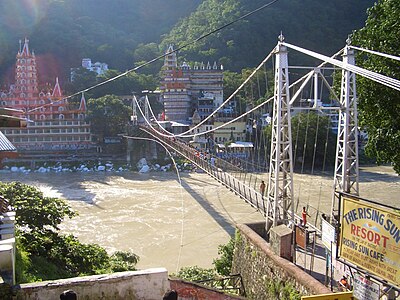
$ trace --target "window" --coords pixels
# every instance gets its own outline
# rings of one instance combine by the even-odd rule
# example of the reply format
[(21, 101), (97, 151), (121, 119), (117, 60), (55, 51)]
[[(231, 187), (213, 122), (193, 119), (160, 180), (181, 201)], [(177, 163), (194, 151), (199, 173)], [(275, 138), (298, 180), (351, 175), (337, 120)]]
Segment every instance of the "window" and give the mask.
[(60, 120), (64, 119), (64, 115), (62, 114), (60, 114), (59, 117)]

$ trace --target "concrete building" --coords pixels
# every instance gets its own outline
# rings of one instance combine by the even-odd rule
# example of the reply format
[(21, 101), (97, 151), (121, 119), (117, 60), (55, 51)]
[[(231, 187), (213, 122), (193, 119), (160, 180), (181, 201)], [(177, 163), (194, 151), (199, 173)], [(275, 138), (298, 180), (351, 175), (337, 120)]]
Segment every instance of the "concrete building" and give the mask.
[[(213, 138), (216, 143), (223, 143), (231, 141), (232, 142), (241, 141), (245, 141), (246, 139), (246, 122), (242, 121), (236, 121), (227, 126), (218, 129), (214, 131), (214, 135)], [(216, 128), (220, 126), (226, 122), (216, 121), (214, 123), (214, 128)]]
[(82, 61), (82, 67), (90, 71), (95, 72), (98, 74), (96, 75), (101, 75), (105, 73), (108, 69), (108, 65), (106, 63), (102, 63), (98, 62), (92, 63), (91, 59), (89, 58), (83, 58)]
[[(105, 73), (108, 69), (108, 64), (104, 63), (97, 62), (93, 63), (92, 62), (90, 58), (83, 58), (82, 60), (81, 67), (82, 67), (92, 72), (94, 72), (98, 75), (101, 75)], [(71, 68), (70, 71), (70, 79), (72, 83), (74, 80), (75, 75), (76, 71), (80, 68)]]
[(87, 111), (86, 102), (84, 95), (81, 96), (79, 107), (71, 104), (63, 96), (61, 88), (57, 77), (53, 89), (45, 85), (41, 86), (37, 79), (36, 58), (34, 52), (29, 50), (29, 42), (26, 38), (22, 47), (20, 42), (20, 48), (16, 56), (15, 83), (11, 85), (9, 91), (0, 91), (0, 107), (17, 109), (23, 112), (18, 115), (28, 119), (28, 123), (26, 128), (0, 128), (0, 129), (18, 150), (34, 151), (71, 150), (85, 149), (92, 146), (90, 128), (90, 124), (85, 120)]
[(178, 66), (177, 56), (171, 44), (167, 49), (163, 69), (163, 78), (161, 84), (161, 100), (164, 104), (165, 116), (166, 120), (184, 122), (188, 122), (196, 109), (202, 119), (206, 118), (218, 106), (223, 102), (223, 67), (216, 64), (195, 63), (193, 67), (185, 62)]

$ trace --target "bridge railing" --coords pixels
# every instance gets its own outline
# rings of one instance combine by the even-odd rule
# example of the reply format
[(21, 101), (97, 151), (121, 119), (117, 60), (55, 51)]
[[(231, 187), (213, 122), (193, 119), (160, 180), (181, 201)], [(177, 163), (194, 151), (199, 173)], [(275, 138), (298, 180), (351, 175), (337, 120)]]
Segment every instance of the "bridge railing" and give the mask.
[(236, 275), (231, 275), (226, 277), (220, 278), (216, 278), (204, 280), (196, 281), (198, 283), (202, 284), (211, 288), (213, 288), (231, 293), (238, 294), (236, 295), (246, 296), (245, 290), (244, 288), (243, 281), (240, 274), (234, 274)]
[(235, 193), (245, 201), (251, 205), (265, 216), (269, 216), (270, 207), (268, 204), (267, 198), (250, 186), (244, 183), (227, 172), (225, 171), (235, 171), (242, 170), (237, 166), (236, 166), (231, 163), (210, 154), (202, 153), (183, 142), (175, 138), (162, 136), (155, 131), (145, 127), (141, 129), (156, 138), (173, 151), (177, 152), (182, 156), (188, 159), (198, 167)]
[[(172, 137), (165, 137), (159, 134), (158, 132), (147, 127), (140, 127), (143, 131), (157, 139), (167, 147), (176, 152), (190, 161), (205, 172), (225, 186), (240, 197), (246, 202), (252, 206), (270, 220), (273, 221), (272, 214), (273, 205), (269, 202), (268, 197), (263, 196), (260, 192), (256, 191), (255, 188), (248, 185), (244, 182), (227, 172), (228, 171), (242, 171), (239, 167), (222, 159), (209, 154), (202, 153), (189, 146), (184, 142)], [(311, 229), (316, 230), (317, 234), (321, 233), (318, 223), (312, 224), (314, 218), (310, 218), (308, 225)], [(295, 214), (293, 219), (298, 223), (300, 223), (302, 219), (299, 215)], [(289, 218), (291, 218), (291, 213), (288, 211)]]

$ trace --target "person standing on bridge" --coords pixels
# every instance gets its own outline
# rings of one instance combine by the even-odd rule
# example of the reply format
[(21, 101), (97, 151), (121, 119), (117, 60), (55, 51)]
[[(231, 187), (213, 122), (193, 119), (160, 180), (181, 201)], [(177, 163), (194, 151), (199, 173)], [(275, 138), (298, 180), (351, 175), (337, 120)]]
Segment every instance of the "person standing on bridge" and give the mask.
[(305, 228), (306, 227), (307, 221), (307, 216), (311, 216), (309, 215), (308, 214), (306, 210), (306, 207), (303, 207), (302, 216), (302, 224)]
[(260, 192), (263, 198), (264, 195), (266, 186), (264, 181), (262, 181), (260, 185)]

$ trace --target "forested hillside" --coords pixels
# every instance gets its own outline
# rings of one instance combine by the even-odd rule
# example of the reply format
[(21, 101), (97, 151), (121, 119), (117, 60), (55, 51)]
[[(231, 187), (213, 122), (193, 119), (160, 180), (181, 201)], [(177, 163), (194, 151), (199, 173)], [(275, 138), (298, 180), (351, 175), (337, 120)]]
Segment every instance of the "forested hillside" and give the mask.
[[(135, 59), (135, 50), (140, 43), (159, 42), (161, 34), (167, 33), (175, 24), (178, 20), (190, 14), (199, 4), (201, 0), (107, 0), (0, 0), (0, 75), (15, 62), (15, 55), (18, 48), (18, 40), (28, 36), (30, 40), (30, 45), (36, 54), (45, 55), (58, 65), (53, 72), (62, 72), (66, 77), (70, 67), (79, 67), (82, 57), (89, 57), (94, 60), (108, 63), (110, 68), (124, 70), (133, 66)], [(54, 78), (55, 74), (49, 74), (49, 78)]]
[[(12, 72), (19, 39), (27, 37), (31, 40), (30, 45), (37, 55), (54, 63), (41, 73), (48, 72), (48, 81), (57, 75), (67, 80), (70, 67), (79, 67), (82, 57), (90, 57), (94, 61), (107, 62), (110, 68), (122, 71), (162, 53), (168, 44), (182, 45), (268, 2), (263, 0), (74, 0), (1, 0), (0, 5), (0, 70), (3, 85), (6, 69)], [(366, 18), (366, 9), (373, 4), (374, 0), (342, 0), (326, 1), (304, 0), (280, 0), (270, 7), (255, 14), (181, 51), (180, 56), (190, 60), (218, 61), (224, 64), (226, 69), (237, 71), (244, 67), (254, 67), (273, 47), (281, 30), (288, 42), (292, 43), (328, 54), (335, 52), (344, 45), (347, 35), (355, 29), (362, 27)], [(159, 70), (159, 64), (142, 71), (154, 74)]]
[[(188, 59), (211, 61), (218, 60), (231, 70), (237, 71), (245, 67), (253, 67), (261, 61), (272, 49), (276, 45), (278, 35), (282, 32), (287, 42), (326, 54), (333, 54), (345, 45), (346, 37), (354, 30), (363, 27), (366, 17), (366, 9), (374, 4), (373, 0), (354, 1), (342, 0), (326, 1), (304, 0), (280, 0), (273, 5), (207, 38), (197, 43), (184, 52)], [(200, 36), (205, 33), (222, 25), (269, 2), (265, 0), (209, 0), (203, 2), (195, 13), (178, 24), (162, 41), (163, 48), (170, 43), (174, 43), (179, 46)]]

